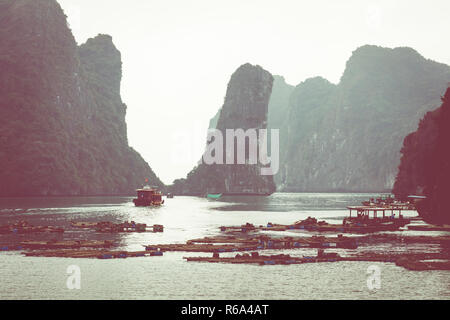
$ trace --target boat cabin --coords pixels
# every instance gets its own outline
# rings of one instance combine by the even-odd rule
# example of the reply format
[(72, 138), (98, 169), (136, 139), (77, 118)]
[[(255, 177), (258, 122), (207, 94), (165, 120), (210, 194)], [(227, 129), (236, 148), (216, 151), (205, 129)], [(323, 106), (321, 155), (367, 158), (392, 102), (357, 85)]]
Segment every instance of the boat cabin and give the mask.
[(349, 209), (349, 220), (356, 219), (379, 219), (386, 220), (399, 219), (403, 219), (402, 211), (404, 207), (400, 206), (381, 207), (365, 206), (351, 206), (346, 208)]
[(158, 206), (163, 204), (165, 200), (162, 200), (162, 193), (156, 188), (149, 187), (145, 187), (137, 190), (137, 198), (132, 200), (136, 206)]

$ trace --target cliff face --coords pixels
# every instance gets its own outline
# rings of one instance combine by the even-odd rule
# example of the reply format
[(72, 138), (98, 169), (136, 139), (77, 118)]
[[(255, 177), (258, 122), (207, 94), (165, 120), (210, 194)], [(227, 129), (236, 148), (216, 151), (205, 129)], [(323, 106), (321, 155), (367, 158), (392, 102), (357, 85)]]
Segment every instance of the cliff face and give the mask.
[(402, 157), (393, 191), (396, 196), (403, 199), (412, 194), (424, 195), (428, 198), (418, 203), (418, 207), (419, 213), (427, 222), (441, 224), (450, 224), (450, 214), (448, 208), (448, 198), (450, 191), (450, 150), (449, 146), (450, 136), (450, 87), (442, 99), (443, 103), (441, 107), (434, 111), (427, 113), (420, 123), (417, 131), (409, 135), (405, 138), (402, 152)]
[(142, 158), (128, 146), (125, 119), (126, 107), (120, 99), (121, 65), (120, 55), (109, 36), (99, 36), (78, 47), (67, 25), (66, 17), (55, 0), (0, 0), (0, 70), (0, 137), (0, 196), (62, 195), (129, 194), (147, 178), (155, 185), (163, 185)]
[[(356, 50), (348, 62), (344, 73), (339, 84), (334, 85), (322, 78), (309, 79), (297, 86), (290, 96), (284, 125), (280, 129), (287, 128), (286, 144), (281, 149), (281, 164), (279, 173), (276, 178), (278, 189), (286, 191), (375, 191), (390, 190), (394, 182), (400, 158), (400, 149), (405, 136), (416, 129), (418, 121), (426, 112), (439, 106), (439, 98), (450, 79), (450, 67), (425, 59), (415, 51), (409, 48), (390, 49), (373, 46), (365, 46)], [(274, 126), (269, 119), (269, 128)]]
[[(284, 78), (280, 76), (274, 76), (274, 80), (272, 92), (269, 103), (268, 110), (268, 130), (275, 129), (279, 130), (280, 163), (285, 163), (286, 150), (288, 138), (288, 126), (289, 100), (295, 88), (295, 87), (286, 83)], [(285, 173), (281, 169), (274, 177), (275, 185), (280, 186), (285, 178)]]
[(275, 191), (275, 186), (272, 176), (262, 176), (260, 170), (261, 164), (236, 164), (226, 164), (226, 129), (263, 129), (267, 128), (267, 122), (268, 104), (272, 90), (273, 78), (271, 74), (260, 67), (244, 64), (233, 74), (229, 83), (224, 104), (220, 111), (218, 118), (211, 120), (210, 126), (222, 131), (223, 141), (224, 164), (214, 164), (210, 165), (202, 163), (189, 173), (186, 179), (175, 181), (173, 188), (173, 192), (180, 194), (228, 193), (248, 193), (269, 194)]
[(330, 108), (328, 103), (331, 96), (335, 89), (335, 86), (326, 80), (318, 77), (307, 80), (296, 87), (290, 97), (290, 107), (287, 114), (287, 120), (284, 127), (286, 131), (284, 147), (281, 152), (281, 169), (280, 171), (282, 187), (287, 190), (294, 190), (298, 189), (306, 191), (315, 191), (329, 184), (328, 176), (332, 173), (328, 167), (332, 160), (332, 151), (335, 147), (333, 137), (329, 127), (322, 125), (323, 119)]
[(423, 195), (425, 191), (425, 187), (431, 184), (430, 180), (434, 154), (438, 136), (438, 119), (440, 118), (442, 107), (427, 113), (420, 122), (417, 130), (405, 137), (401, 151), (402, 154), (399, 169), (393, 189), (393, 192), (398, 198), (406, 200), (409, 195)]

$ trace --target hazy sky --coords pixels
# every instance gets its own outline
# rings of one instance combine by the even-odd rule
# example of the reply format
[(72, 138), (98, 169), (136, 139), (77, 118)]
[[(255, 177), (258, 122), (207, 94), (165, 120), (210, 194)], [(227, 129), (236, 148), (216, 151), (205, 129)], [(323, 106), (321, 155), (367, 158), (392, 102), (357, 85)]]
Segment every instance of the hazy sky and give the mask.
[(68, 16), (71, 28), (79, 44), (100, 33), (110, 34), (122, 55), (123, 65), (122, 98), (128, 107), (127, 116), (129, 142), (148, 162), (157, 175), (166, 183), (185, 176), (200, 158), (203, 150), (209, 121), (222, 105), (229, 77), (239, 66), (247, 62), (260, 65), (273, 74), (284, 76), (288, 83), (295, 85), (311, 76), (323, 76), (332, 82), (337, 83), (352, 52), (359, 46), (371, 44), (389, 47), (410, 46), (427, 58), (450, 65), (450, 45), (447, 38), (450, 28), (450, 0), (413, 1), (314, 0), (158, 0), (58, 0)]

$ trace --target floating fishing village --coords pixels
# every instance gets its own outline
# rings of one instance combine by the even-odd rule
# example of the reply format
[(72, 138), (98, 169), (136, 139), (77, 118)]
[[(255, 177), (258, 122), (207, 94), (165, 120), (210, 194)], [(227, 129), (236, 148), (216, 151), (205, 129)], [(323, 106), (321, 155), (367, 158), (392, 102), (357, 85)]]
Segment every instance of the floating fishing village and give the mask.
[[(178, 252), (210, 254), (210, 256), (184, 257), (187, 262), (269, 265), (289, 265), (309, 263), (335, 263), (343, 261), (358, 261), (391, 263), (409, 270), (450, 270), (450, 256), (448, 250), (450, 243), (450, 225), (409, 224), (422, 221), (419, 216), (404, 216), (403, 211), (414, 211), (414, 203), (394, 201), (391, 197), (364, 202), (361, 206), (347, 206), (349, 214), (340, 224), (331, 224), (312, 217), (286, 225), (269, 222), (265, 225), (255, 225), (247, 222), (239, 226), (220, 226), (216, 235), (189, 240), (184, 243), (159, 244), (155, 243), (142, 243), (142, 251), (126, 251), (114, 249), (118, 245), (111, 240), (95, 240), (53, 239), (44, 241), (34, 240), (23, 240), (17, 243), (0, 244), (0, 251), (19, 251), (26, 257), (51, 257), (74, 258), (119, 259), (143, 257), (161, 257), (167, 252)], [(35, 226), (25, 221), (19, 221), (6, 225), (0, 226), (0, 234), (22, 235), (41, 234), (55, 234), (62, 235), (69, 230), (79, 230), (96, 234), (145, 233), (162, 233), (171, 226), (149, 225), (133, 221), (117, 223), (106, 221), (95, 222), (89, 221), (72, 221), (69, 228), (49, 226)], [(138, 199), (145, 199), (147, 206), (161, 206), (164, 202), (161, 198), (161, 193), (154, 189), (145, 188), (138, 190)], [(407, 248), (412, 244), (433, 244), (439, 247), (435, 252), (416, 252)], [(387, 252), (370, 249), (384, 244), (392, 244), (407, 249), (399, 252)], [(409, 230), (430, 231), (442, 231), (445, 235), (410, 235)], [(318, 252), (314, 255), (302, 255), (303, 249), (313, 249)], [(281, 253), (273, 255), (273, 251), (282, 252), (288, 250), (289, 254)], [(156, 204), (153, 203), (152, 195), (157, 197)], [(136, 206), (142, 206), (134, 200)], [(293, 237), (292, 232), (298, 234)]]
[[(179, 306), (207, 308), (206, 299), (216, 300), (216, 319), (226, 315), (225, 302), (266, 300), (271, 307), (279, 300), (450, 299), (450, 47), (443, 34), (450, 26), (450, 1), (436, 0), (434, 4), (416, 1), (347, 1), (343, 4), (332, 1), (128, 1), (0, 0), (0, 300), (175, 300), (174, 306), (156, 302), (156, 308), (139, 308), (146, 312), (160, 308), (166, 319), (184, 318)], [(303, 302), (293, 304), (295, 316), (304, 311)], [(99, 310), (116, 312), (117, 305)], [(267, 318), (278, 319), (273, 311)]]

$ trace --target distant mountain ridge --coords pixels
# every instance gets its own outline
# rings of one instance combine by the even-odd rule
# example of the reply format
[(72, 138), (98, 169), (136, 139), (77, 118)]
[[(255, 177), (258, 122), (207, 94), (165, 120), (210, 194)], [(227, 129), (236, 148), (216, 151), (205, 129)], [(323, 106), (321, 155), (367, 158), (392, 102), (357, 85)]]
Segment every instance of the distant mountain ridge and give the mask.
[[(66, 17), (56, 0), (0, 0), (0, 182), (0, 196), (130, 194), (148, 178), (152, 185), (164, 186), (141, 156), (127, 144), (126, 107), (120, 96), (122, 69), (121, 55), (108, 35), (99, 35), (78, 47), (67, 23)], [(390, 191), (394, 184), (400, 162), (400, 151), (404, 138), (416, 129), (420, 119), (429, 111), (436, 109), (450, 79), (450, 66), (423, 58), (415, 49), (403, 47), (393, 49), (367, 45), (353, 51), (338, 85), (320, 77), (309, 78), (296, 86), (291, 86), (280, 76), (274, 76), (274, 81), (263, 81), (264, 85), (255, 89), (255, 95), (247, 98), (251, 107), (257, 99), (270, 97), (267, 109), (256, 110), (257, 126), (280, 130), (280, 171), (274, 178), (277, 190), (297, 192)], [(232, 190), (221, 185), (230, 176), (215, 175), (206, 170), (200, 175), (197, 167), (189, 175), (187, 180), (192, 181), (189, 191), (203, 191), (207, 189)], [(210, 122), (210, 128), (249, 126), (242, 122), (238, 111), (224, 106)], [(255, 183), (255, 189), (271, 192), (275, 189), (272, 181), (249, 179), (245, 182), (238, 179), (236, 183)], [(238, 82), (231, 92), (239, 92), (244, 82)], [(188, 190), (182, 179), (177, 182), (181, 190)], [(252, 65), (244, 65), (249, 75), (254, 71)], [(199, 179), (188, 180), (195, 174)], [(203, 178), (203, 174), (216, 180)]]
[(0, 196), (92, 195), (131, 194), (148, 179), (152, 185), (164, 186), (148, 165), (137, 152), (128, 146), (127, 131), (125, 120), (126, 108), (120, 97), (120, 85), (122, 73), (121, 54), (114, 45), (110, 36), (100, 35), (78, 47), (68, 26), (66, 18), (59, 4), (54, 0), (0, 0), (0, 166)]
[(425, 113), (440, 106), (440, 97), (450, 80), (450, 67), (424, 58), (412, 48), (398, 48), (392, 49), (366, 45), (355, 50), (348, 61), (340, 82), (336, 85), (320, 77), (308, 79), (293, 88), (281, 78), (275, 77), (274, 88), (269, 105), (269, 114), (268, 127), (280, 129), (280, 147), (281, 159), (280, 172), (275, 178), (278, 190), (297, 192), (318, 192), (349, 191), (353, 192), (390, 191), (393, 186), (400, 161), (400, 151), (404, 137), (417, 128), (417, 124)]

